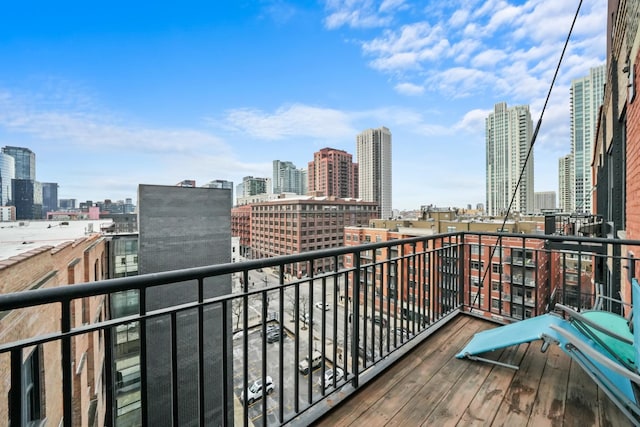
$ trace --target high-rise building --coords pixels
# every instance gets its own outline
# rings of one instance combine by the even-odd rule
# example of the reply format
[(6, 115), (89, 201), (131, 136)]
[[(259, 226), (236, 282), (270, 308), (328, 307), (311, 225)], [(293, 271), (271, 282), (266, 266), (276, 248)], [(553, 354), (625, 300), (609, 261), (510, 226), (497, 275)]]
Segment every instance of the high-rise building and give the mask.
[(41, 183), (42, 189), (42, 200), (43, 210), (46, 218), (46, 212), (52, 212), (58, 210), (58, 183)]
[(233, 183), (232, 181), (222, 180), (213, 180), (208, 183), (203, 185), (202, 187), (205, 188), (228, 189), (233, 190)]
[[(515, 198), (510, 210), (522, 213), (529, 213), (533, 212), (534, 194), (534, 163), (532, 151), (527, 161), (532, 135), (532, 122), (528, 105), (522, 105), (508, 108), (505, 101), (494, 105), (494, 112), (489, 115), (486, 120), (486, 207), (488, 215), (497, 216), (505, 214), (515, 193)], [(517, 186), (522, 172), (522, 179)]]
[(547, 191), (543, 192), (534, 192), (534, 213), (538, 213), (547, 211), (555, 211), (556, 207), (556, 191)]
[(601, 65), (590, 69), (589, 76), (573, 80), (571, 84), (571, 145), (573, 158), (574, 180), (573, 208), (577, 212), (585, 212), (590, 213), (592, 209), (592, 174), (591, 170), (593, 143), (599, 108), (602, 104), (604, 99), (605, 65)]
[(314, 160), (308, 163), (308, 193), (320, 196), (331, 196), (341, 198), (354, 198), (358, 197), (358, 165), (353, 163), (353, 156), (345, 151), (326, 147), (314, 153)]
[(5, 206), (9, 204), (10, 200), (12, 200), (12, 181), (15, 177), (15, 158), (3, 152), (0, 152), (0, 206)]
[(76, 209), (77, 204), (77, 200), (75, 199), (59, 199), (59, 205), (60, 209), (65, 210), (71, 210)]
[(13, 199), (12, 203), (16, 208), (16, 219), (19, 220), (43, 219), (42, 208), (42, 184), (36, 181), (28, 179), (12, 179), (12, 189)]
[(288, 161), (273, 160), (273, 191), (275, 194), (286, 193), (293, 193), (303, 195), (307, 193), (307, 172), (303, 169), (297, 169), (293, 162)]
[(237, 186), (236, 190), (236, 194), (237, 198), (253, 196), (259, 194), (266, 194), (271, 193), (272, 187), (270, 178), (262, 178), (250, 176), (243, 177), (243, 182)]
[(2, 152), (15, 158), (15, 178), (17, 179), (36, 180), (35, 163), (35, 153), (28, 148), (9, 146), (2, 147)]
[(569, 154), (559, 159), (558, 175), (559, 191), (559, 209), (563, 212), (571, 213), (575, 211), (574, 202), (573, 191), (575, 183), (573, 163), (573, 154)]
[(390, 130), (385, 127), (373, 129), (367, 129), (356, 136), (356, 154), (359, 171), (359, 197), (365, 201), (373, 201), (379, 204), (381, 219), (387, 219), (392, 217), (392, 138)]

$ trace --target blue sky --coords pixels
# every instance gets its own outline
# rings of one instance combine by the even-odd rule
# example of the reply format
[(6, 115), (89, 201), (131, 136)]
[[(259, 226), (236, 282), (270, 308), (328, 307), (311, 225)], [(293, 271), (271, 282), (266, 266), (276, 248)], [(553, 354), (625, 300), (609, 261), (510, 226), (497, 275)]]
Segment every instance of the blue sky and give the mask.
[[(485, 159), (484, 120), (497, 102), (530, 105), (535, 126), (579, 0), (482, 1), (336, 0), (314, 1), (243, 0), (160, 2), (30, 1), (4, 3), (0, 21), (0, 145), (27, 146), (36, 153), (38, 181), (59, 183), (59, 197), (97, 200), (135, 198), (138, 183), (172, 185), (184, 179), (196, 179), (198, 186), (215, 179), (231, 180), (237, 185), (245, 175), (271, 177), (272, 160), (292, 161), (298, 168), (306, 167), (314, 152), (326, 146), (345, 150), (355, 155), (355, 135), (366, 128), (387, 126), (393, 134), (393, 207), (411, 210), (425, 204), (462, 207), (485, 202)], [(571, 79), (588, 75), (589, 68), (605, 62), (606, 1), (585, 0), (535, 147), (535, 191), (557, 191), (558, 158), (570, 152), (569, 91)]]

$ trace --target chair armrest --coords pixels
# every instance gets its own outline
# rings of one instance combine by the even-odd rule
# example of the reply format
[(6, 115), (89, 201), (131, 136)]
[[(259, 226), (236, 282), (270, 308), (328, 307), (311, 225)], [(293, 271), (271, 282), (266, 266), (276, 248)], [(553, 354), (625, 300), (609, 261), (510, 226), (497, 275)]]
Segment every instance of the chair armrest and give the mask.
[[(598, 331), (610, 336), (615, 339), (627, 344), (633, 345), (635, 343), (626, 337), (624, 337), (609, 329), (603, 327), (594, 322), (571, 308), (558, 303), (554, 306), (559, 308), (563, 311), (569, 316), (569, 320), (573, 321), (577, 320), (582, 323)], [(615, 315), (614, 312), (610, 314)]]
[(607, 368), (615, 372), (640, 385), (640, 375), (631, 371), (622, 365), (614, 361), (608, 357), (597, 351), (587, 344), (580, 338), (568, 331), (555, 325), (550, 325), (550, 327), (565, 339), (566, 339), (569, 344), (577, 349), (585, 355), (596, 361)]

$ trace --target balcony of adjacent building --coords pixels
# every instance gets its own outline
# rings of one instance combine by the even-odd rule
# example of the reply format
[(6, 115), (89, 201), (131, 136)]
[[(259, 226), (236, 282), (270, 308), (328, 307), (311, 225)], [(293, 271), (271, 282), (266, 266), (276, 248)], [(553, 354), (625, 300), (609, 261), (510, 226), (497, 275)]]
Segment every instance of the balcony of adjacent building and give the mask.
[[(627, 248), (640, 242), (563, 236), (513, 235), (502, 233), (452, 233), (318, 251), (307, 253), (45, 289), (0, 296), (0, 310), (5, 327), (11, 325), (16, 333), (5, 334), (0, 346), (0, 363), (6, 375), (2, 391), (7, 400), (2, 415), (15, 426), (43, 422), (55, 425), (311, 425), (562, 425), (626, 425), (629, 420), (579, 367), (555, 346), (542, 354), (539, 344), (524, 344), (492, 353), (489, 357), (521, 366), (519, 370), (454, 358), (476, 332), (550, 312), (558, 301), (585, 310), (584, 301), (592, 301), (595, 291), (566, 286), (553, 261), (569, 243), (595, 248), (592, 282), (616, 297), (626, 276), (635, 272), (635, 260), (627, 255)], [(508, 286), (496, 280), (500, 274), (472, 269), (471, 245), (503, 251), (501, 238), (511, 237), (542, 245), (548, 256), (534, 267), (540, 282), (518, 286), (511, 275)], [(169, 292), (186, 286), (197, 291), (198, 299), (148, 311), (147, 292), (154, 287)], [(55, 311), (48, 334), (33, 336), (20, 325), (35, 321), (42, 308)], [(230, 288), (229, 294), (206, 298), (211, 279)], [(289, 274), (304, 269), (305, 275)], [(80, 316), (89, 307), (97, 309)], [(334, 270), (316, 267), (332, 265)]]

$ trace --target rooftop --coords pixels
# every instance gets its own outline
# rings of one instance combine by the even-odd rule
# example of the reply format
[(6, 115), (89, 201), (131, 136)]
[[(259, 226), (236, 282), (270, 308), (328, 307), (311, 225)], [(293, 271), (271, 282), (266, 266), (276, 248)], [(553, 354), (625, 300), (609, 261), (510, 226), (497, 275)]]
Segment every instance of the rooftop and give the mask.
[(102, 225), (111, 223), (110, 218), (100, 220), (72, 220), (66, 221), (54, 220), (4, 222), (0, 222), (0, 261), (45, 246), (56, 246), (63, 243), (75, 240), (100, 231)]

